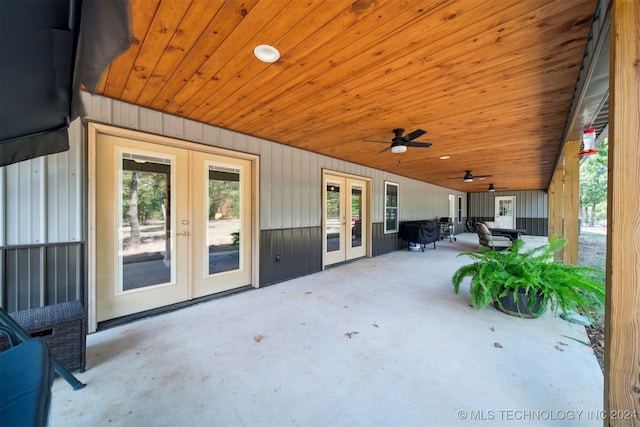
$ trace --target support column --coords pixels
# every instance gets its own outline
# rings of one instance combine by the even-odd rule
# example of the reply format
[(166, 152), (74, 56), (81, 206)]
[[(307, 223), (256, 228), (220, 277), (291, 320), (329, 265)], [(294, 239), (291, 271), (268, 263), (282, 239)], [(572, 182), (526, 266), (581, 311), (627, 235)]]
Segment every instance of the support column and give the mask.
[[(548, 192), (548, 236), (550, 237), (555, 234), (561, 237), (562, 231), (563, 187), (563, 177), (564, 173), (561, 160), (553, 173)], [(556, 261), (562, 261), (562, 254), (560, 251), (554, 255)]]
[(563, 227), (562, 236), (567, 239), (567, 243), (563, 249), (562, 256), (562, 260), (564, 264), (578, 265), (578, 244), (579, 226), (578, 222), (579, 214), (579, 159), (580, 141), (569, 141), (565, 144), (564, 153), (564, 174), (563, 209)]
[(636, 418), (608, 419), (605, 424), (612, 426), (640, 426), (640, 379), (640, 178), (640, 122), (640, 6), (640, 0), (614, 0), (612, 6), (609, 119), (609, 164), (606, 308), (605, 322), (606, 328), (604, 383), (604, 407), (608, 414), (635, 414)]

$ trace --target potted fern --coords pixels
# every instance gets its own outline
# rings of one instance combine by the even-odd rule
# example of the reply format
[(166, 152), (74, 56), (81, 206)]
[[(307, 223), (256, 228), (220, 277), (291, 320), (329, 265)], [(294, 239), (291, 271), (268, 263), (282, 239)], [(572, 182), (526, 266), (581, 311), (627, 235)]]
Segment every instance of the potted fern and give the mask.
[(564, 313), (579, 312), (590, 313), (603, 308), (605, 293), (603, 282), (604, 274), (602, 270), (553, 262), (553, 254), (566, 244), (566, 239), (553, 235), (548, 244), (527, 250), (523, 250), (524, 240), (517, 239), (510, 250), (498, 251), (480, 246), (479, 252), (464, 252), (458, 255), (471, 257), (475, 262), (461, 266), (451, 277), (455, 293), (459, 293), (460, 286), (464, 278), (471, 277), (470, 288), (472, 306), (478, 309), (483, 309), (492, 302), (496, 308), (509, 314), (529, 318), (539, 317), (549, 306), (555, 315), (559, 309)]

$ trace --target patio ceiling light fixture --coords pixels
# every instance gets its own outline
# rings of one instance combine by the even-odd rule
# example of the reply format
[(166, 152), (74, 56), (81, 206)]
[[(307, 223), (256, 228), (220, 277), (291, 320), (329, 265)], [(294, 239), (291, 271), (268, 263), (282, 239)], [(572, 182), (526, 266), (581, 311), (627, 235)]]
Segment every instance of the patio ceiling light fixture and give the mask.
[(258, 45), (254, 50), (254, 55), (260, 60), (264, 62), (271, 63), (276, 61), (280, 58), (280, 54), (278, 50), (274, 47), (269, 45)]
[(403, 153), (407, 151), (407, 146), (403, 145), (393, 145), (391, 149), (392, 153), (398, 154)]
[(473, 177), (470, 171), (466, 171), (465, 175), (463, 179), (463, 182), (473, 182)]
[(490, 192), (494, 192), (496, 191), (493, 183), (491, 183), (491, 185), (490, 183), (487, 191)]

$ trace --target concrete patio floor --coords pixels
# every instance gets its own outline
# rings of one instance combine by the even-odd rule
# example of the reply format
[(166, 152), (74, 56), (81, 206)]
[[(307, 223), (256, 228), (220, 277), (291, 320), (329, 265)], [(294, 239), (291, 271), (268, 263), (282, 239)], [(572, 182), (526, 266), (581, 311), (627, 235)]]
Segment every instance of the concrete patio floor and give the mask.
[[(469, 259), (456, 254), (477, 248), (477, 235), (460, 234), (456, 242), (440, 241), (435, 250), (396, 252), (335, 267), (319, 273), (259, 289), (228, 296), (91, 334), (87, 339), (87, 371), (75, 375), (88, 386), (76, 392), (60, 377), (54, 381), (49, 426), (360, 426), (602, 426), (603, 376), (588, 341), (584, 328), (548, 314), (536, 320), (526, 320), (506, 315), (490, 307), (480, 312), (470, 307), (468, 285), (456, 296), (449, 280), (455, 269)], [(546, 239), (526, 236), (529, 246)]]

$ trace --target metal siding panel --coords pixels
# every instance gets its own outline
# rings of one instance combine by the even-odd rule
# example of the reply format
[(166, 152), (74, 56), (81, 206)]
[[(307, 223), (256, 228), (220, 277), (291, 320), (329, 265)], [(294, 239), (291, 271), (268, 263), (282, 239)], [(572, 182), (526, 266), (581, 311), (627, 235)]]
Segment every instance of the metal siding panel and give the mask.
[(44, 183), (45, 177), (44, 156), (30, 161), (22, 162), (7, 166), (7, 175), (6, 192), (7, 196), (6, 205), (7, 236), (6, 245), (24, 245), (43, 242), (46, 238), (45, 228), (46, 218), (45, 214), (46, 204), (46, 195)]
[(260, 229), (271, 229), (271, 213), (272, 197), (271, 190), (272, 186), (271, 173), (272, 169), (271, 158), (271, 144), (266, 143), (261, 146), (260, 157), (261, 157), (260, 168), (260, 195), (259, 199), (260, 207)]
[(322, 227), (322, 170), (319, 156), (313, 154), (309, 154), (309, 185), (307, 194), (309, 198), (309, 219), (308, 226), (315, 227)]
[(138, 129), (142, 131), (161, 135), (163, 132), (163, 114), (157, 111), (152, 110), (144, 108), (140, 108), (138, 113), (140, 118), (139, 121), (139, 127)]
[(16, 300), (16, 305), (11, 311), (28, 309), (41, 306), (43, 298), (43, 278), (44, 262), (42, 254), (42, 246), (35, 248), (21, 248), (15, 250), (16, 259), (14, 264), (15, 268), (13, 274), (15, 286)]
[(251, 136), (247, 136), (247, 152), (250, 153), (255, 154), (259, 154), (262, 143), (267, 143), (267, 141), (262, 140), (258, 138)]
[(86, 217), (86, 195), (88, 191), (86, 185), (86, 178), (87, 174), (86, 163), (86, 155), (84, 136), (85, 134), (81, 118), (77, 120), (70, 125), (70, 135), (74, 136), (70, 142), (70, 148), (69, 152), (65, 154), (68, 159), (69, 168), (68, 172), (69, 176), (69, 187), (70, 203), (69, 212), (66, 220), (69, 224), (68, 228), (69, 232), (68, 240), (74, 242), (85, 241), (84, 233)]
[(295, 178), (292, 174), (292, 147), (284, 146), (282, 151), (281, 166), (281, 171), (282, 175), (281, 182), (281, 201), (282, 205), (280, 214), (282, 219), (281, 220), (280, 228), (289, 228), (293, 227), (292, 211), (293, 203), (292, 196), (293, 198), (292, 182)]
[[(65, 188), (63, 188), (63, 178), (60, 172), (65, 169), (64, 161), (65, 160), (54, 154), (47, 159), (47, 166), (48, 176), (46, 180), (47, 209), (46, 213), (47, 217), (46, 221), (50, 225), (47, 229), (47, 242), (54, 242), (59, 241), (60, 235), (67, 234), (66, 224), (62, 221), (63, 213), (59, 211), (67, 204), (60, 200), (66, 196)], [(61, 220), (56, 223), (57, 219)]]
[(20, 223), (15, 219), (20, 217), (16, 214), (19, 210), (19, 206), (17, 198), (18, 190), (17, 192), (18, 172), (20, 167), (20, 163), (16, 163), (3, 168), (5, 172), (5, 194), (4, 198), (5, 202), (4, 217), (5, 221), (4, 224), (5, 230), (4, 228), (5, 237), (4, 244), (9, 245), (16, 244), (18, 239)]
[(268, 231), (260, 231), (260, 248), (259, 252), (260, 256), (259, 265), (260, 272), (259, 273), (260, 280), (259, 287), (266, 283), (272, 283), (274, 279), (273, 264), (271, 261), (271, 233)]
[(81, 241), (84, 219), (84, 195), (82, 166), (83, 158), (82, 121), (79, 119), (71, 123), (69, 130), (69, 140), (70, 150), (44, 157), (47, 172), (44, 184), (46, 191), (46, 219), (45, 227), (47, 231), (46, 242), (50, 243), (74, 241)]
[(311, 193), (312, 187), (312, 183), (311, 174), (315, 173), (315, 171), (311, 169), (309, 158), (310, 158), (310, 152), (302, 150), (297, 150), (298, 156), (294, 158), (294, 162), (298, 161), (298, 172), (299, 180), (294, 197), (298, 198), (299, 202), (299, 226), (306, 227), (312, 225), (311, 216), (312, 218), (311, 211), (312, 197)]
[(96, 120), (101, 121), (107, 123), (113, 123), (112, 116), (112, 100), (108, 98), (100, 96), (92, 96), (90, 103), (90, 108), (93, 116)]
[(233, 144), (232, 148), (237, 151), (244, 152), (246, 152), (247, 148), (247, 136), (243, 134), (233, 132)]
[(8, 167), (12, 174), (12, 178), (9, 184), (9, 190), (11, 194), (11, 201), (9, 206), (14, 206), (8, 213), (8, 223), (14, 225), (9, 229), (10, 235), (7, 244), (12, 245), (28, 244), (31, 243), (31, 226), (30, 216), (32, 201), (32, 182), (30, 178), (30, 161), (13, 164)]
[(282, 174), (283, 170), (282, 163), (282, 154), (283, 146), (276, 144), (274, 144), (272, 148), (270, 161), (272, 165), (270, 178), (271, 184), (271, 211), (270, 224), (272, 229), (282, 228), (282, 204), (283, 200), (282, 191)]
[[(44, 305), (45, 267), (44, 247), (40, 247), (38, 248), (34, 248), (30, 250), (30, 255), (29, 276), (21, 276), (24, 277), (29, 277), (30, 279), (28, 285), (31, 289), (31, 297), (29, 301), (29, 306), (25, 308), (34, 308)], [(26, 286), (23, 282), (22, 287)]]
[(219, 140), (217, 144), (216, 143), (217, 146), (229, 149), (233, 149), (234, 140), (234, 133), (228, 130), (224, 129), (220, 129), (219, 132)]
[(4, 282), (2, 288), (4, 308), (9, 312), (17, 311), (19, 294), (18, 289), (19, 289), (18, 278), (18, 251), (14, 249), (8, 249), (4, 251), (4, 264), (5, 270), (3, 270), (3, 278)]
[(211, 126), (203, 126), (203, 142), (208, 145), (213, 146), (218, 146), (220, 143), (220, 128), (215, 127)]
[(203, 124), (190, 120), (185, 120), (184, 125), (184, 133), (187, 140), (199, 143), (202, 143), (203, 139)]
[(83, 301), (83, 259), (82, 254), (83, 248), (83, 244), (72, 244), (70, 245), (54, 245), (46, 248), (46, 304), (53, 304), (76, 300)]
[(139, 109), (137, 106), (117, 100), (113, 100), (112, 109), (113, 124), (117, 126), (134, 129), (139, 129)]
[[(321, 237), (321, 229), (317, 227), (304, 227), (261, 231), (260, 270), (260, 286), (265, 286), (287, 280), (321, 271), (321, 250), (322, 246)], [(280, 254), (280, 262), (275, 262), (275, 256)]]
[(46, 188), (45, 179), (46, 181), (46, 168), (45, 157), (40, 157), (31, 161), (34, 167), (31, 174), (32, 180), (32, 204), (30, 213), (31, 223), (33, 227), (32, 234), (32, 239), (26, 244), (37, 243), (46, 243), (46, 223), (47, 219)]
[(306, 185), (306, 181), (303, 177), (301, 159), (302, 158), (301, 151), (302, 150), (296, 149), (291, 150), (290, 166), (291, 176), (290, 185), (291, 207), (290, 211), (291, 221), (291, 227), (297, 228), (302, 226), (304, 222), (302, 218), (303, 205), (305, 201), (303, 195), (302, 186)]
[(174, 116), (167, 114), (162, 114), (163, 134), (167, 136), (179, 139), (184, 139), (184, 119), (180, 117)]
[(373, 182), (372, 195), (372, 209), (373, 211), (371, 217), (373, 223), (384, 222), (384, 183), (385, 179), (384, 174), (380, 171), (375, 171)]
[(67, 282), (65, 275), (67, 262), (66, 252), (63, 249), (53, 246), (46, 249), (46, 263), (47, 267), (46, 274), (46, 280), (47, 286), (46, 288), (47, 304), (53, 304), (57, 302), (60, 296), (66, 296), (66, 291), (65, 286)]

